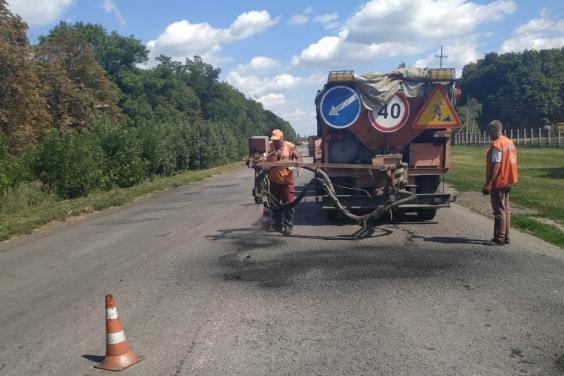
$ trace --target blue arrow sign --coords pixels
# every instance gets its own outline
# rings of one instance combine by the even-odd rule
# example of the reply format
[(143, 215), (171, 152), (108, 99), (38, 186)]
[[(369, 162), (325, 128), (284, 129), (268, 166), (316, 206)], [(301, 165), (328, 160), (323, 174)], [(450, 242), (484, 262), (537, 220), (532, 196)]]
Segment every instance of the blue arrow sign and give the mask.
[(320, 112), (322, 117), (326, 124), (334, 128), (341, 129), (346, 128), (353, 124), (358, 118), (361, 112), (361, 107), (360, 98), (354, 89), (343, 85), (339, 86), (334, 86), (324, 93), (320, 103)]

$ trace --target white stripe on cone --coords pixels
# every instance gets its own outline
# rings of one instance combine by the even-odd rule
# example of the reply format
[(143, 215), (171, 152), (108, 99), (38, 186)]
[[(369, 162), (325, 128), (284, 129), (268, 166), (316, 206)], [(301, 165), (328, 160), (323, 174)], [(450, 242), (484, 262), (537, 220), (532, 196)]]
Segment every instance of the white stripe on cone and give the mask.
[(109, 319), (116, 319), (118, 318), (118, 314), (117, 309), (116, 307), (112, 307), (114, 308), (110, 308), (106, 309), (106, 318)]
[(122, 330), (123, 331), (112, 333), (107, 333), (107, 344), (118, 344), (126, 341), (126, 339), (124, 331)]

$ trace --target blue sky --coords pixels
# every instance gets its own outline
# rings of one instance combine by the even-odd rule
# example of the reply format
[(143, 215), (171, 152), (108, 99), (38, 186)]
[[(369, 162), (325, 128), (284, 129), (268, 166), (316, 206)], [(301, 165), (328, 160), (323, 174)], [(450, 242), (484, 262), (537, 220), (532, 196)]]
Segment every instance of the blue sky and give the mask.
[(61, 20), (69, 22), (81, 21), (102, 24), (107, 30), (115, 30), (124, 35), (133, 35), (149, 48), (151, 57), (164, 54), (180, 60), (197, 54), (222, 69), (221, 78), (290, 122), (300, 134), (315, 134), (315, 116), (314, 97), (331, 69), (351, 69), (360, 74), (371, 71), (388, 72), (404, 61), (409, 66), (439, 66), (435, 57), (442, 43), (447, 57), (446, 66), (455, 67), (459, 74), (464, 64), (478, 59), (488, 52), (501, 52), (560, 47), (564, 46), (564, 2), (543, 0), (529, 1), (503, 0), (424, 0), (320, 1), (260, 1), (98, 0), (8, 0), (10, 8), (28, 22), (30, 38), (34, 41)]

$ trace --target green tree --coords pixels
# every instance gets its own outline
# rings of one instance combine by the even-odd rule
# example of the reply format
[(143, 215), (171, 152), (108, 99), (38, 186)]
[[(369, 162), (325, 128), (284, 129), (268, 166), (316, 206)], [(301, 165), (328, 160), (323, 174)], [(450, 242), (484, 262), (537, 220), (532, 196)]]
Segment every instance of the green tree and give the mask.
[(479, 118), (483, 128), (490, 120), (499, 119), (510, 128), (523, 128), (538, 127), (550, 123), (561, 121), (564, 114), (564, 64), (564, 48), (538, 51), (528, 50), (518, 53), (508, 53), (504, 54), (490, 53), (475, 63), (470, 63), (464, 67), (460, 85), (464, 95), (478, 100), (482, 106), (482, 111)]

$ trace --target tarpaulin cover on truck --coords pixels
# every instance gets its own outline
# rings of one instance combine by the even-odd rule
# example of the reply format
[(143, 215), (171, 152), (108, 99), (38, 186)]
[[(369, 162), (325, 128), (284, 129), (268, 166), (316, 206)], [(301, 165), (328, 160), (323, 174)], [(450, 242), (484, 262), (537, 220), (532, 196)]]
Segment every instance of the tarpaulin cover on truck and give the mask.
[(366, 109), (373, 110), (380, 108), (391, 99), (395, 93), (401, 90), (406, 97), (414, 97), (425, 96), (432, 88), (432, 69), (424, 68), (416, 68), (410, 67), (397, 69), (389, 73), (369, 73), (358, 76), (354, 76), (354, 85), (361, 98), (363, 105)]

